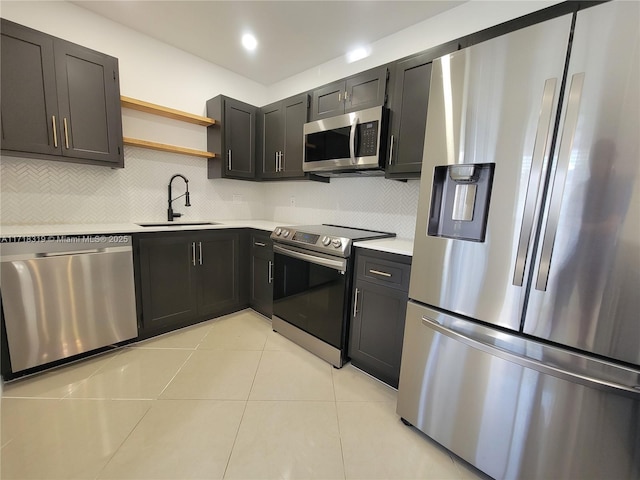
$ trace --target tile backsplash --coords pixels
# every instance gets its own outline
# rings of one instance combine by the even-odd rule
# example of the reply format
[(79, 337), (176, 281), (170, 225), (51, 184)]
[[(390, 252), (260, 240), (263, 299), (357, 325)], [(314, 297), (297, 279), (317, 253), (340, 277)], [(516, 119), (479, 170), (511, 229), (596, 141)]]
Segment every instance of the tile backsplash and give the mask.
[[(173, 174), (180, 173), (188, 178), (192, 207), (185, 207), (182, 198), (174, 201), (174, 210), (184, 214), (181, 220), (206, 220), (261, 219), (304, 224), (331, 223), (396, 232), (399, 237), (413, 238), (418, 198), (418, 181), (399, 182), (378, 178), (333, 178), (329, 184), (313, 182), (271, 182), (259, 183), (225, 179), (207, 180), (207, 160), (132, 147), (125, 147), (125, 169), (117, 169), (3, 156), (0, 163), (0, 223), (4, 225), (107, 223), (165, 221), (167, 206), (167, 184)], [(184, 183), (178, 178), (173, 184), (174, 197), (184, 192)]]

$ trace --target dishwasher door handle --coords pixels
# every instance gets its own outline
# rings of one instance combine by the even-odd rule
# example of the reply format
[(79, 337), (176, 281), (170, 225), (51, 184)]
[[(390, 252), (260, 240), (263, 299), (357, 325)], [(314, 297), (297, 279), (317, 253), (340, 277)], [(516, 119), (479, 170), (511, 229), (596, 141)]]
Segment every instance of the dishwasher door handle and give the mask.
[(61, 256), (76, 255), (93, 254), (102, 253), (106, 253), (106, 249), (88, 249), (84, 250), (70, 251), (57, 252), (53, 252), (37, 254), (37, 256), (42, 257), (54, 257)]

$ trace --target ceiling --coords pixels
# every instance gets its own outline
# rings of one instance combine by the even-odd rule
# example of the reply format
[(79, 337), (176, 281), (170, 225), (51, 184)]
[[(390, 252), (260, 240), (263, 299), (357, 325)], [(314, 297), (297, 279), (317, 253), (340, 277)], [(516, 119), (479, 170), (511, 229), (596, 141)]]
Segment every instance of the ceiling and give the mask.
[[(269, 85), (345, 54), (351, 49), (368, 44), (462, 4), (464, 1), (427, 1), (71, 1), (76, 5), (230, 70), (264, 85)], [(258, 39), (258, 48), (253, 52), (247, 52), (240, 44), (241, 35), (250, 30)]]

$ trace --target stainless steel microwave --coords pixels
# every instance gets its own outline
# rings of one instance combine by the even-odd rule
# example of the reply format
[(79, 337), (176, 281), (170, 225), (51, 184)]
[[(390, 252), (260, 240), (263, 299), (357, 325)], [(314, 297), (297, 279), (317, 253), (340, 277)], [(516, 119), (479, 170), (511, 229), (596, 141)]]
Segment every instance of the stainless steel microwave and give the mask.
[(304, 152), (303, 171), (317, 174), (355, 172), (366, 170), (380, 170), (384, 168), (387, 135), (388, 109), (381, 106), (307, 123), (303, 127), (304, 143)]

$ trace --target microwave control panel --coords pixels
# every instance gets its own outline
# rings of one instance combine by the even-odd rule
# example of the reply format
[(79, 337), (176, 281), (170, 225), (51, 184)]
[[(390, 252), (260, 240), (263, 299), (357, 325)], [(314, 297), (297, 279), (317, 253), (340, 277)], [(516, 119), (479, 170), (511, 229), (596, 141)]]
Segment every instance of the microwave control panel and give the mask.
[(372, 156), (377, 155), (377, 148), (379, 124), (379, 121), (373, 121), (360, 124), (357, 125), (358, 139), (358, 147), (356, 152), (356, 156), (361, 157)]

